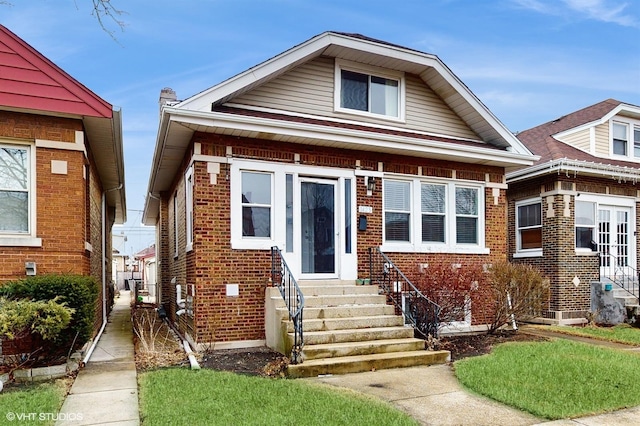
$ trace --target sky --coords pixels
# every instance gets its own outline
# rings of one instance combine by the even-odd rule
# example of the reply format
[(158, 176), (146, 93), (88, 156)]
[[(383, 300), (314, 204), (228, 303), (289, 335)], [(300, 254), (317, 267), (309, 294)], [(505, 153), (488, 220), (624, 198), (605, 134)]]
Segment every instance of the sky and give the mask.
[(640, 0), (410, 0), (394, 2), (342, 0), (111, 0), (111, 4), (123, 13), (117, 17), (123, 26), (103, 17), (106, 32), (92, 14), (92, 0), (0, 0), (0, 22), (107, 102), (122, 110), (127, 204), (127, 223), (114, 226), (114, 234), (127, 236), (119, 252), (131, 255), (154, 243), (154, 230), (141, 223), (158, 126), (160, 89), (169, 87), (175, 90), (179, 100), (186, 99), (327, 30), (355, 33), (437, 55), (512, 132), (522, 131), (609, 98), (640, 106)]

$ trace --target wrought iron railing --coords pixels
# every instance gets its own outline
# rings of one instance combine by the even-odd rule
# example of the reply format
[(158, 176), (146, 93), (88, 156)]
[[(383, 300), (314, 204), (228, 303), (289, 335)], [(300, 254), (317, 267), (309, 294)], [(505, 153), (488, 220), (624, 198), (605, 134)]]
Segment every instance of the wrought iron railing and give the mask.
[(283, 257), (280, 249), (275, 245), (271, 250), (272, 263), (271, 268), (271, 275), (272, 283), (277, 286), (288, 309), (289, 317), (293, 324), (294, 334), (294, 341), (290, 357), (292, 364), (302, 363), (302, 350), (304, 342), (303, 335), (303, 312), (305, 300), (304, 296)]
[(387, 297), (387, 301), (394, 304), (397, 315), (404, 315), (405, 323), (412, 326), (416, 337), (426, 339), (430, 336), (437, 337), (439, 326), (439, 320), (440, 306), (422, 294), (414, 285), (386, 255), (377, 247), (371, 247), (369, 251), (370, 283), (378, 286)]
[(626, 291), (638, 299), (640, 296), (640, 286), (639, 288), (640, 276), (637, 270), (628, 264), (628, 258), (607, 253), (600, 253), (600, 279), (604, 282), (611, 282)]

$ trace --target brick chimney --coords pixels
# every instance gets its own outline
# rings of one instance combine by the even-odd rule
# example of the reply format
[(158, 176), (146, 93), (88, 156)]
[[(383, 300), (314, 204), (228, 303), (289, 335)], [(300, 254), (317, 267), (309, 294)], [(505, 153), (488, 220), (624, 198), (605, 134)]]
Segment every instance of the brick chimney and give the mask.
[(168, 87), (166, 87), (161, 90), (159, 100), (159, 107), (161, 112), (163, 107), (164, 106), (176, 102), (177, 100), (176, 92), (172, 89)]

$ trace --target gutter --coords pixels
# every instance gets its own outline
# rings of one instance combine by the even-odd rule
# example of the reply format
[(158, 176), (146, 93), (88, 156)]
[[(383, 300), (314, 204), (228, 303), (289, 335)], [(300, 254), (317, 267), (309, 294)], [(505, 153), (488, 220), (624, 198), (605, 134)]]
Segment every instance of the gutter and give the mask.
[(528, 168), (523, 169), (507, 174), (506, 177), (508, 184), (535, 177), (550, 174), (555, 172), (559, 174), (563, 172), (569, 176), (571, 175), (576, 176), (580, 173), (585, 174), (597, 175), (614, 179), (620, 181), (630, 181), (634, 183), (640, 181), (640, 170), (632, 167), (620, 166), (577, 160), (570, 160), (566, 158), (554, 160)]

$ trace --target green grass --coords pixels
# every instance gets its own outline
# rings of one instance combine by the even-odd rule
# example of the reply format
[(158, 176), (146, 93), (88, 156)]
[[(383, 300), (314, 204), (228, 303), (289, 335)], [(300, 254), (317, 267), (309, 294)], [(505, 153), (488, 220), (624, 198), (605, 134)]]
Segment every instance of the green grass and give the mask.
[(579, 327), (555, 326), (549, 327), (549, 330), (560, 333), (594, 338), (608, 341), (634, 345), (640, 345), (640, 329), (626, 324), (621, 324), (613, 327), (599, 327), (595, 326)]
[(139, 374), (140, 404), (142, 424), (146, 426), (178, 424), (201, 425), (328, 425), (417, 425), (413, 419), (384, 402), (349, 391), (297, 380), (280, 380), (247, 376), (209, 370), (189, 370), (176, 368), (152, 371)]
[(569, 418), (610, 411), (627, 407), (640, 405), (640, 355), (561, 339), (540, 343), (508, 343), (497, 346), (492, 353), (484, 356), (460, 360), (454, 364), (456, 376), (465, 387), (475, 392), (541, 417), (552, 419)]
[(64, 401), (67, 389), (65, 380), (59, 380), (52, 382), (6, 387), (0, 395), (0, 424), (39, 425), (53, 425), (56, 416)]

